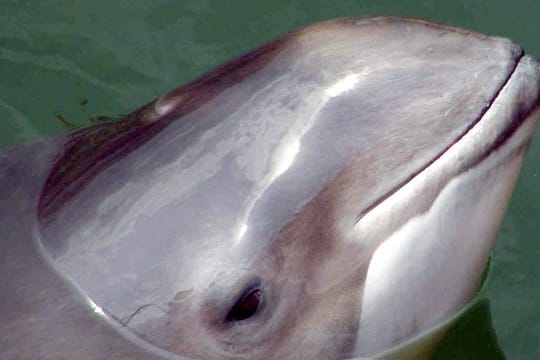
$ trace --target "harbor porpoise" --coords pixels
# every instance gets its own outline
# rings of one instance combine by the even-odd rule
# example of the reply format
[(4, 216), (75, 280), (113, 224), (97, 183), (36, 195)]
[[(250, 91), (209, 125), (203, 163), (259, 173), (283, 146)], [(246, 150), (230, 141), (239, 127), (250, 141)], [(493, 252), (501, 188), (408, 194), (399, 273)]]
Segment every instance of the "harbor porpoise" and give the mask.
[[(0, 359), (307, 359), (398, 358), (428, 356), (443, 327), (474, 297), (533, 131), (540, 100), (540, 64), (511, 41), (417, 20), (397, 18), (348, 18), (322, 22), (288, 33), (151, 102), (116, 122), (98, 125), (0, 152)], [(402, 356), (399, 350), (434, 333), (438, 335)]]

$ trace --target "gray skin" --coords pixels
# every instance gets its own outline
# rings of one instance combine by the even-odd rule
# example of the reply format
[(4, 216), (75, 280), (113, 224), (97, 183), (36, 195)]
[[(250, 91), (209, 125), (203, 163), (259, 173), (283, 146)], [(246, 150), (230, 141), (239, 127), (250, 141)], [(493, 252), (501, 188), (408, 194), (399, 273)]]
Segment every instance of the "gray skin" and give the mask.
[[(95, 126), (0, 153), (0, 359), (329, 359), (383, 356), (433, 332), (460, 311), (474, 295), (531, 136), (539, 103), (540, 65), (510, 41), (425, 22), (399, 18), (339, 19), (293, 31), (150, 103), (116, 123)], [(231, 310), (248, 295), (252, 310), (244, 320)]]

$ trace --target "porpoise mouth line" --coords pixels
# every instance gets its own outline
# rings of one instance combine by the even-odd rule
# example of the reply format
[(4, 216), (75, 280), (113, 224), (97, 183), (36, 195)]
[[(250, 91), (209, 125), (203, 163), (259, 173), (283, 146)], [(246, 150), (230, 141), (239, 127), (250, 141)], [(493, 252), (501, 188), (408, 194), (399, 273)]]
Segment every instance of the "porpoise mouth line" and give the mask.
[[(525, 53), (522, 48), (520, 54), (516, 57), (515, 62), (510, 72), (492, 98), (482, 110), (474, 121), (466, 128), (464, 132), (448, 145), (431, 160), (415, 171), (403, 181), (399, 183), (387, 192), (374, 201), (357, 216), (354, 222), (356, 224), (367, 214), (406, 185), (432, 165), (453, 147), (461, 141), (475, 126), (481, 122), (487, 112), (492, 106), (494, 102), (498, 99), (501, 93), (513, 76), (518, 66), (525, 55)], [(506, 134), (506, 140), (514, 132), (528, 116), (524, 116), (517, 121), (513, 121), (515, 124), (510, 125), (510, 134)], [(504, 139), (501, 144), (498, 138), (486, 151), (486, 155), (490, 153), (505, 141)]]

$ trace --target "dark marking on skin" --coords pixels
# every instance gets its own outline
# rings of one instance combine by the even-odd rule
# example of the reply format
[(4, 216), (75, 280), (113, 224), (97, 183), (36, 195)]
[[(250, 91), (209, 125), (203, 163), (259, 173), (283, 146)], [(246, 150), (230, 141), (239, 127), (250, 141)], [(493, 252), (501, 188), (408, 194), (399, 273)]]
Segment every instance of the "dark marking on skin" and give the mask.
[(129, 322), (136, 316), (141, 312), (147, 308), (151, 307), (156, 308), (160, 310), (164, 313), (167, 313), (167, 310), (155, 304), (146, 304), (141, 306), (128, 317), (125, 321), (121, 321), (114, 317), (116, 319), (124, 326), (129, 326)]

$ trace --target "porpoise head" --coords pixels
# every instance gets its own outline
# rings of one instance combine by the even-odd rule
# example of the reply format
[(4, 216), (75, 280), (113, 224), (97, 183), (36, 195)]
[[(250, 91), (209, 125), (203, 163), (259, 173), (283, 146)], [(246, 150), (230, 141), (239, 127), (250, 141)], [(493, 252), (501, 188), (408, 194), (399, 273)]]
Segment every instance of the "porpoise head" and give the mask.
[(121, 332), (133, 334), (161, 356), (204, 359), (329, 359), (376, 356), (429, 331), (458, 313), (475, 294), (534, 127), (534, 115), (539, 104), (540, 66), (511, 41), (421, 21), (393, 18), (331, 20), (291, 32), (150, 103), (116, 123), (95, 126), (70, 133), (61, 144), (37, 200), (36, 238), (46, 260), (91, 306)]

